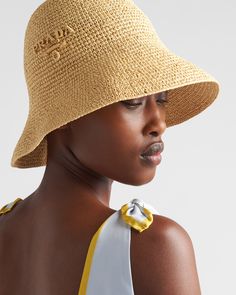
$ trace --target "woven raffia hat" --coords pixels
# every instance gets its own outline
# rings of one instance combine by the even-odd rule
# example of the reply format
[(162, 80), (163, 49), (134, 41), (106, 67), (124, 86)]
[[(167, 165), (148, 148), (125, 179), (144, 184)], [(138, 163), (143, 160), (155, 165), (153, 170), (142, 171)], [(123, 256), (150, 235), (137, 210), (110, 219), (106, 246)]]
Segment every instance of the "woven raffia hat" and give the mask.
[(123, 100), (145, 96), (168, 90), (168, 103), (166, 107), (166, 123), (167, 127), (173, 126), (191, 118), (207, 108), (215, 99), (219, 91), (219, 83), (210, 75), (195, 65), (171, 52), (163, 43), (158, 36), (150, 20), (138, 6), (131, 0), (47, 0), (38, 7), (32, 14), (26, 29), (24, 48), (24, 67), (29, 97), (29, 114), (22, 134), (15, 148), (11, 161), (11, 167), (27, 168), (47, 165), (47, 142), (46, 135), (52, 131), (69, 122), (110, 104)]

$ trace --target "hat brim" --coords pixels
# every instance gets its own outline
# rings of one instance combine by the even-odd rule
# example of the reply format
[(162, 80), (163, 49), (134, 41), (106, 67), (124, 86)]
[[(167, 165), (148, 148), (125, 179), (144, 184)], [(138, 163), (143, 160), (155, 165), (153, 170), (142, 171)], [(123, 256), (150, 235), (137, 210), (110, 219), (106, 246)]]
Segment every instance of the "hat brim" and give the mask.
[[(93, 88), (89, 83), (81, 83), (81, 77), (74, 77), (58, 88), (58, 92), (52, 92), (52, 97), (48, 98), (51, 103), (47, 107), (47, 112), (55, 113), (55, 96), (61, 95), (70, 99), (68, 100), (64, 99), (64, 104), (58, 107), (58, 114), (54, 116), (53, 121), (48, 119), (41, 121), (41, 114), (43, 107), (34, 112), (32, 111), (28, 117), (25, 127), (14, 151), (11, 162), (11, 167), (26, 168), (42, 166), (47, 165), (47, 140), (45, 136), (50, 132), (69, 122), (89, 113), (116, 102), (122, 100), (145, 96), (168, 90), (168, 103), (166, 107), (166, 123), (167, 127), (179, 124), (197, 115), (205, 109), (214, 101), (218, 94), (219, 90), (219, 82), (209, 74), (192, 63), (181, 57), (174, 54), (164, 46), (161, 50), (150, 46), (144, 50), (145, 56), (140, 52), (134, 52), (133, 56), (135, 63), (127, 60), (123, 63), (122, 49), (117, 55), (117, 60), (106, 74), (100, 75), (101, 65), (106, 63), (107, 56), (100, 56), (97, 64), (93, 64), (86, 69), (91, 81), (91, 76), (95, 76)], [(89, 98), (96, 97), (97, 99), (86, 105), (79, 101), (80, 96)], [(63, 114), (60, 116), (60, 111), (63, 107)], [(121, 68), (125, 63), (126, 69)], [(103, 88), (103, 92), (99, 91)]]

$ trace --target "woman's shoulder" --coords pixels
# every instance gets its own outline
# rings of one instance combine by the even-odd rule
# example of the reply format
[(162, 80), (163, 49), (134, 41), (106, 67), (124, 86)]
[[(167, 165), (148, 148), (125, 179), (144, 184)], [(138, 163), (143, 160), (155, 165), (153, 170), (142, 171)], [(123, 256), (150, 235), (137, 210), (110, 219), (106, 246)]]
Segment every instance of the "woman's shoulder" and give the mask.
[(140, 290), (145, 290), (146, 294), (161, 294), (159, 295), (170, 294), (174, 295), (179, 294), (186, 295), (191, 293), (193, 295), (200, 295), (200, 286), (198, 278), (193, 245), (190, 237), (186, 229), (177, 222), (169, 217), (157, 214), (153, 214), (153, 222), (148, 231), (144, 231), (142, 240), (134, 234), (133, 253), (133, 258), (137, 271), (134, 277), (134, 285), (137, 289), (135, 294), (142, 294), (137, 291)]

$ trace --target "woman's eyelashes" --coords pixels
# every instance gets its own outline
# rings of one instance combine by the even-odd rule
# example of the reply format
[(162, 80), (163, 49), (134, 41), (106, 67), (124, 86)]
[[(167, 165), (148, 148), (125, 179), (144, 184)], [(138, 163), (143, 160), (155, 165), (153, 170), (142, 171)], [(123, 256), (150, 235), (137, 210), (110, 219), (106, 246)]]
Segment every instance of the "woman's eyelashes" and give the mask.
[[(133, 100), (124, 101), (120, 101), (128, 107), (132, 108), (136, 107), (140, 105), (142, 105), (142, 101), (141, 103), (140, 101), (136, 99), (131, 99)], [(165, 106), (168, 102), (167, 98), (166, 100), (167, 95), (165, 94), (161, 95), (156, 99), (157, 103), (161, 105), (161, 106)]]

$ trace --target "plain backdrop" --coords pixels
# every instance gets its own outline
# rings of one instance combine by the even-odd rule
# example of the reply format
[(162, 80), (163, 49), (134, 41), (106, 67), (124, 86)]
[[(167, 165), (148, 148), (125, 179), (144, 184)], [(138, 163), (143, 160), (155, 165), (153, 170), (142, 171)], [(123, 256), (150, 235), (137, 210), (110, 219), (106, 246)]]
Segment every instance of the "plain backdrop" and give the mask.
[[(110, 207), (117, 209), (134, 197), (140, 198), (152, 204), (161, 214), (174, 220), (186, 229), (190, 236), (194, 246), (202, 294), (207, 295), (236, 295), (235, 277), (236, 273), (236, 240), (235, 236), (236, 220), (236, 191), (235, 187), (236, 183), (235, 171), (236, 163), (236, 128), (236, 100), (234, 91), (236, 62), (235, 30), (236, 24), (235, 12), (236, 2), (232, 0), (225, 1), (201, 0), (196, 1), (186, 0), (171, 1), (167, 0), (134, 0), (137, 5), (146, 13), (153, 23), (162, 41), (175, 53), (193, 62), (213, 75), (221, 84), (220, 94), (214, 103), (202, 113), (187, 121), (178, 125), (168, 128), (162, 138), (165, 144), (165, 149), (162, 155), (162, 163), (157, 167), (155, 177), (151, 182), (145, 185), (136, 187), (114, 182)], [(1, 30), (0, 63), (0, 83), (1, 95), (0, 118), (0, 207), (14, 200), (18, 197), (24, 198), (31, 194), (38, 186), (42, 178), (45, 167), (25, 169), (11, 168), (10, 163), (13, 150), (22, 132), (28, 113), (28, 96), (23, 69), (23, 46), (25, 29), (32, 13), (43, 1), (38, 0), (0, 1), (0, 26)]]

